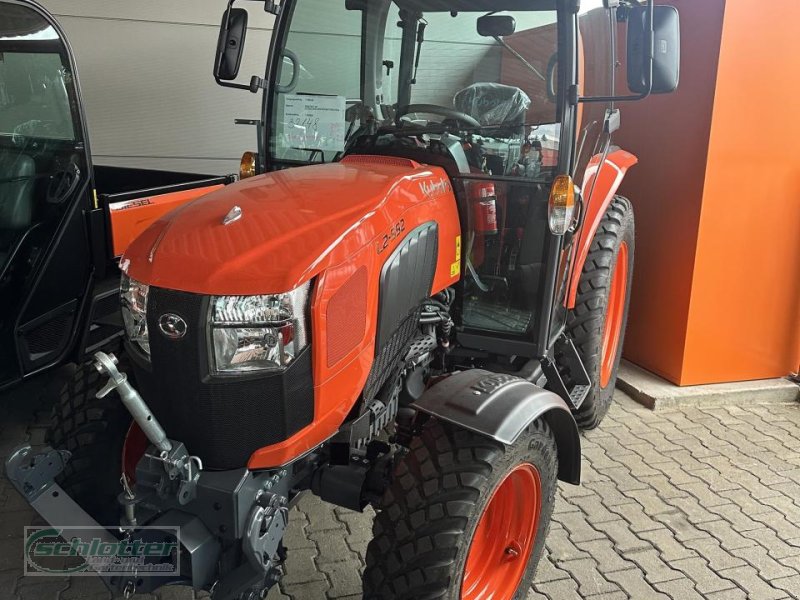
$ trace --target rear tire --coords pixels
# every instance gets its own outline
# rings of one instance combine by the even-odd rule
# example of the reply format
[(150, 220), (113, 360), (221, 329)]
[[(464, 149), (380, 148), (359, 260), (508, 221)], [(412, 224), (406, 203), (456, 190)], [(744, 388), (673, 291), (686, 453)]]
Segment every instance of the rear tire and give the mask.
[[(556, 488), (557, 454), (554, 436), (544, 421), (536, 421), (509, 447), (485, 437), (432, 419), (413, 441), (409, 453), (396, 464), (392, 484), (385, 494), (373, 526), (374, 537), (367, 547), (363, 598), (388, 600), (465, 599), (477, 597), (477, 590), (505, 585), (507, 589), (492, 596), (497, 600), (524, 599), (533, 580), (550, 524)], [(510, 533), (520, 519), (531, 534), (503, 536), (498, 533), (507, 519)], [(538, 482), (537, 493), (523, 494), (529, 480)], [(510, 489), (511, 495), (504, 504), (496, 505)], [(530, 505), (521, 505), (521, 498), (528, 500)]]
[[(49, 445), (56, 449), (66, 449), (73, 455), (56, 481), (81, 507), (102, 525), (119, 525), (119, 507), (117, 496), (122, 490), (120, 483), (122, 447), (132, 419), (115, 391), (100, 400), (94, 396), (107, 380), (99, 374), (90, 361), (81, 365), (67, 364), (47, 392), (55, 397), (51, 423), (46, 439)], [(130, 372), (124, 356), (117, 353), (120, 363), (120, 370)]]
[[(592, 389), (588, 396), (575, 414), (576, 422), (581, 429), (592, 429), (598, 426), (608, 411), (612, 402), (622, 350), (628, 316), (634, 258), (635, 228), (633, 208), (629, 200), (617, 195), (607, 210), (595, 235), (580, 278), (575, 308), (568, 313), (567, 330), (576, 347), (590, 378)], [(618, 297), (621, 289), (624, 297)]]

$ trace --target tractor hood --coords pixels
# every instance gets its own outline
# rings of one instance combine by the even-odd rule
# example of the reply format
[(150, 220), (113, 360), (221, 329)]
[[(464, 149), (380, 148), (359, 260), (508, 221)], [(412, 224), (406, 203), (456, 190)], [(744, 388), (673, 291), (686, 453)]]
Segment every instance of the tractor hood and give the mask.
[[(158, 287), (212, 295), (249, 295), (286, 292), (304, 283), (328, 266), (342, 263), (355, 250), (372, 242), (385, 233), (385, 224), (421, 199), (432, 186), (443, 186), (443, 172), (407, 160), (352, 156), (339, 163), (289, 169), (244, 180), (202, 197), (166, 215), (154, 223), (131, 244), (121, 260), (121, 268), (136, 280)], [(347, 248), (341, 248), (343, 240), (348, 240)]]

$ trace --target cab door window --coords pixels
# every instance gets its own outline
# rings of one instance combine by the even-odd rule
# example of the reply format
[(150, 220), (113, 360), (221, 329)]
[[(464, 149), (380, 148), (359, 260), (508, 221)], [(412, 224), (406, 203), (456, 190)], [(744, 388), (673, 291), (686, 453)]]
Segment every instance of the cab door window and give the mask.
[(0, 12), (6, 17), (0, 25), (0, 273), (4, 273), (11, 259), (18, 251), (24, 239), (31, 236), (33, 229), (54, 229), (63, 215), (70, 191), (74, 192), (86, 169), (82, 144), (77, 135), (74, 86), (65, 50), (57, 32), (35, 10), (13, 3), (0, 2)]

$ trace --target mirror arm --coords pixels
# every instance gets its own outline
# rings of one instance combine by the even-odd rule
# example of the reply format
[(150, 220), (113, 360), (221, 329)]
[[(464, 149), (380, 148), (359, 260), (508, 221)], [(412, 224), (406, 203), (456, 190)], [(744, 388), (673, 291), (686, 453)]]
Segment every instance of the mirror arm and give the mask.
[(647, 66), (645, 70), (645, 83), (646, 91), (638, 95), (626, 96), (603, 96), (579, 97), (577, 103), (596, 103), (627, 102), (644, 100), (652, 94), (653, 84), (655, 41), (654, 14), (654, 0), (647, 0), (646, 17), (648, 24), (648, 41), (644, 49)]

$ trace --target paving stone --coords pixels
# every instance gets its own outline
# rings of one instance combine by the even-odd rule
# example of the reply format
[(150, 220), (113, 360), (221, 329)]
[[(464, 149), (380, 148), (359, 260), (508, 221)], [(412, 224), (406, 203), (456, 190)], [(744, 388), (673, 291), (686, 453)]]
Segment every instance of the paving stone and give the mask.
[(542, 594), (550, 600), (579, 600), (580, 598), (577, 590), (578, 584), (572, 579), (561, 580), (542, 583), (534, 583), (533, 589), (538, 593)]
[(319, 564), (319, 568), (327, 575), (330, 585), (329, 596), (334, 597), (357, 594), (362, 591), (362, 583), (361, 574), (358, 568), (354, 568), (353, 563), (341, 562), (328, 562), (330, 563)]
[(751, 566), (756, 569), (761, 577), (767, 580), (771, 580), (790, 577), (796, 574), (795, 569), (784, 565), (769, 556), (766, 549), (758, 546), (736, 550), (732, 550), (732, 554), (747, 562)]
[(772, 586), (785, 592), (792, 598), (800, 598), (800, 574), (795, 574), (789, 577), (774, 579), (769, 582)]
[(751, 598), (757, 598), (765, 600), (776, 600), (787, 596), (786, 592), (773, 587), (763, 580), (755, 569), (749, 566), (720, 571), (720, 575), (727, 577), (736, 582), (738, 586), (744, 589)]
[(751, 600), (747, 594), (741, 588), (734, 588), (720, 592), (716, 592), (705, 595), (706, 600)]
[(683, 579), (685, 576), (683, 572), (672, 568), (662, 560), (656, 549), (642, 550), (644, 551), (629, 552), (624, 555), (626, 559), (633, 562), (644, 572), (645, 578), (649, 583), (653, 584), (660, 583), (676, 579)]
[(694, 551), (686, 547), (686, 544), (681, 544), (676, 540), (675, 533), (666, 527), (662, 527), (661, 529), (643, 532), (638, 535), (647, 541), (658, 550), (662, 560), (668, 563), (683, 558), (693, 557), (697, 555)]
[(735, 585), (730, 581), (721, 577), (710, 568), (707, 562), (702, 558), (688, 558), (673, 562), (670, 566), (681, 571), (695, 583), (698, 593), (705, 595), (709, 593), (733, 588)]
[[(685, 547), (692, 549), (698, 555), (707, 561), (710, 568), (714, 571), (719, 571), (723, 569), (732, 568), (746, 565), (745, 561), (725, 550), (723, 550), (718, 540), (710, 535), (708, 537), (694, 540), (689, 540), (685, 542)], [(749, 548), (742, 550), (746, 552), (751, 549)]]
[(113, 598), (110, 592), (98, 577), (72, 577), (69, 582), (69, 586), (59, 596), (59, 600), (82, 600), (86, 598), (90, 598), (94, 600), (109, 599)]
[(287, 586), (314, 581), (326, 580), (325, 574), (318, 570), (314, 560), (317, 556), (317, 551), (315, 547), (312, 549), (297, 549), (293, 551), (284, 566), (285, 572), (282, 582)]
[(800, 545), (788, 543), (777, 535), (773, 530), (763, 527), (764, 528), (743, 532), (743, 536), (756, 542), (767, 549), (769, 555), (782, 562), (786, 559), (800, 556)]
[(625, 553), (650, 548), (649, 543), (639, 538), (633, 534), (625, 521), (621, 520), (617, 521), (603, 523), (598, 525), (598, 529), (607, 535), (613, 542), (616, 549), (620, 552)]
[(309, 537), (317, 547), (318, 551), (316, 562), (318, 566), (331, 562), (352, 561), (357, 559), (356, 554), (348, 547), (345, 537), (340, 534), (339, 530), (325, 530), (321, 531), (310, 532)]
[(155, 592), (154, 594), (158, 600), (194, 600), (195, 596), (194, 591), (190, 586), (165, 586)]
[(562, 528), (551, 528), (550, 532), (546, 540), (546, 546), (553, 561), (557, 565), (565, 561), (588, 557), (587, 553), (580, 550), (570, 539), (568, 532)]
[(623, 505), (612, 508), (615, 518), (622, 517), (628, 524), (632, 532), (638, 535), (643, 532), (662, 529), (663, 525), (658, 521), (647, 515), (641, 505), (634, 503), (635, 504)]
[(696, 590), (695, 584), (686, 576), (681, 578), (663, 582), (655, 583), (654, 586), (657, 590), (668, 595), (673, 600), (705, 600), (703, 596), (699, 594)]
[(556, 581), (570, 578), (569, 573), (557, 567), (554, 562), (550, 557), (546, 549), (537, 567), (536, 576), (536, 581), (544, 583), (545, 582)]
[(665, 594), (660, 593), (645, 580), (642, 572), (634, 569), (630, 569), (606, 574), (606, 578), (615, 583), (627, 593), (630, 598), (654, 600), (666, 600), (670, 597)]
[(722, 548), (728, 551), (754, 546), (755, 542), (734, 530), (728, 522), (720, 520), (708, 523), (701, 523), (697, 525), (698, 528), (710, 534), (719, 541)]
[(604, 573), (627, 569), (628, 568), (636, 568), (635, 564), (631, 562), (628, 555), (623, 556), (615, 550), (613, 544), (610, 540), (605, 539), (587, 542), (583, 542), (576, 545), (584, 551), (596, 562), (599, 572)]
[(559, 567), (568, 572), (574, 580), (579, 584), (578, 593), (583, 597), (598, 594), (604, 594), (621, 590), (618, 586), (608, 581), (597, 568), (597, 562), (591, 558), (570, 561), (561, 563)]

